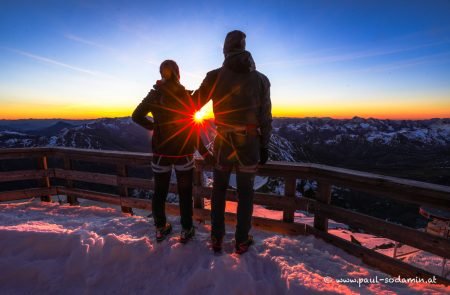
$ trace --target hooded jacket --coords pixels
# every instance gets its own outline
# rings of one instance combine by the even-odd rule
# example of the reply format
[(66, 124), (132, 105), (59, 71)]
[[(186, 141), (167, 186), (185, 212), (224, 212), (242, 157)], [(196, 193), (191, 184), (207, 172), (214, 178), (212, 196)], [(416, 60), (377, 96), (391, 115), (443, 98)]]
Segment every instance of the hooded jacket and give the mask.
[[(170, 80), (165, 82), (158, 81), (153, 88), (137, 107), (132, 114), (132, 118), (134, 122), (149, 130), (154, 130), (152, 137), (152, 150), (154, 154), (170, 156), (181, 156), (192, 155), (195, 151), (198, 145), (199, 136), (198, 130), (193, 122), (193, 112), (194, 108), (190, 94), (179, 82)], [(151, 111), (154, 122), (149, 121), (146, 117)]]
[(222, 67), (212, 71), (207, 74), (200, 87), (193, 96), (199, 108), (211, 100), (213, 101), (213, 108), (216, 126), (254, 126), (261, 129), (261, 147), (267, 148), (269, 141), (272, 128), (271, 125), (272, 121), (270, 91), (270, 83), (267, 77), (256, 70), (255, 64), (250, 52), (243, 50), (233, 50), (227, 54)]

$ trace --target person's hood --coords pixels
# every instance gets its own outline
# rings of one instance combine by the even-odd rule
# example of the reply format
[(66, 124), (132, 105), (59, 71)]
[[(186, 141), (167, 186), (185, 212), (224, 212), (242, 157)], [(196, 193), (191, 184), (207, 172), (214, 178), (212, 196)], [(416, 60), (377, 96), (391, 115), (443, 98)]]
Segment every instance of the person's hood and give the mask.
[(176, 80), (169, 80), (165, 81), (161, 80), (157, 80), (155, 85), (153, 87), (155, 90), (160, 91), (165, 94), (168, 94), (169, 96), (176, 95), (183, 96), (186, 92), (186, 91), (185, 87)]
[(243, 50), (239, 50), (237, 51), (232, 51), (228, 54), (226, 56), (224, 61), (223, 66), (235, 72), (244, 73), (255, 71), (256, 69), (255, 63), (250, 52)]

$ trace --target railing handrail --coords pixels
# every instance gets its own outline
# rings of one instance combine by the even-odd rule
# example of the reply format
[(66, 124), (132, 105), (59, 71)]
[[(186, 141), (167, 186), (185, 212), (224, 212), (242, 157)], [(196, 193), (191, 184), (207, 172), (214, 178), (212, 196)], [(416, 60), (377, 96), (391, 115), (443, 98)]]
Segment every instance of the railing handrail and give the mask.
[[(258, 175), (266, 176), (293, 177), (307, 179), (313, 179), (328, 182), (333, 185), (338, 185), (366, 192), (383, 194), (384, 196), (407, 202), (441, 208), (448, 208), (450, 201), (450, 186), (436, 184), (413, 180), (389, 176), (349, 169), (314, 163), (298, 163), (290, 162), (270, 161), (266, 164), (258, 167)], [(30, 154), (40, 154), (44, 153), (48, 156), (58, 155), (57, 154), (81, 158), (86, 157), (97, 157), (97, 160), (108, 162), (112, 160), (132, 164), (137, 164), (148, 165), (152, 157), (152, 153), (146, 153), (122, 151), (85, 149), (65, 147), (32, 147), (30, 148), (12, 148), (0, 149), (0, 159), (7, 157), (25, 157)], [(203, 168), (212, 168), (204, 165), (199, 158), (196, 163)]]

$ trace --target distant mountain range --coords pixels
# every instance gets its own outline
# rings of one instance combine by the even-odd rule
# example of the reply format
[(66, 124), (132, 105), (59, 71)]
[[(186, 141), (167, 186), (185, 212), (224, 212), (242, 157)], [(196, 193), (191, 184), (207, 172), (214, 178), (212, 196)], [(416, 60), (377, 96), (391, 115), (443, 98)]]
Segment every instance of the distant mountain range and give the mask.
[(58, 123), (61, 122), (67, 123), (73, 125), (79, 125), (83, 124), (88, 123), (95, 120), (79, 120), (57, 119), (24, 119), (10, 120), (0, 119), (0, 129), (4, 129), (20, 131), (28, 131), (39, 130), (44, 128), (49, 127)]
[(313, 162), (354, 169), (443, 184), (450, 185), (450, 119), (410, 120), (393, 120), (365, 119), (356, 117), (348, 120), (337, 120), (328, 118), (278, 119), (274, 121), (275, 130), (278, 135), (289, 140), (298, 150), (295, 159), (299, 161)]
[(94, 149), (114, 150), (144, 152), (150, 152), (150, 136), (147, 131), (133, 123), (130, 117), (126, 118), (107, 118), (85, 121), (68, 121), (62, 120), (54, 122), (50, 125), (48, 120), (43, 123), (38, 120), (36, 126), (42, 127), (30, 129), (30, 122), (25, 122), (18, 124), (9, 124), (8, 127), (0, 127), (0, 147), (22, 147), (45, 146), (58, 146)]
[(304, 141), (317, 144), (336, 145), (346, 141), (359, 142), (364, 141), (369, 143), (386, 145), (405, 144), (405, 143), (417, 145), (446, 145), (450, 143), (450, 119), (410, 120), (394, 120), (366, 119), (355, 117), (354, 118), (341, 120), (326, 118), (286, 119), (279, 119), (275, 120), (274, 125), (278, 131), (285, 134), (291, 132), (295, 132), (298, 139)]
[[(356, 117), (348, 119), (316, 118), (275, 118), (273, 124), (275, 133), (285, 134), (294, 133), (297, 140), (317, 144), (336, 145), (348, 141), (354, 141), (359, 142), (364, 141), (376, 144), (392, 145), (408, 143), (418, 145), (446, 145), (450, 143), (450, 118), (442, 119), (412, 120), (367, 119)], [(92, 130), (121, 129), (132, 124), (132, 130), (126, 131), (138, 132), (139, 127), (132, 122), (128, 116), (121, 118), (104, 118), (89, 120), (40, 119), (0, 120), (0, 132), (14, 134), (21, 136), (31, 135), (53, 137), (62, 135), (58, 133), (64, 129), (81, 131)]]

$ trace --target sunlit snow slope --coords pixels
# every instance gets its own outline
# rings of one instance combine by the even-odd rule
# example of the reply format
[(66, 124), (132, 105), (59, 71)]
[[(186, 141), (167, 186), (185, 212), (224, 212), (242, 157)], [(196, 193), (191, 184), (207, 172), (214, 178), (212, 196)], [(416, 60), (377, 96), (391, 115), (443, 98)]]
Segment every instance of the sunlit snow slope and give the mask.
[(210, 225), (198, 224), (196, 238), (187, 245), (178, 244), (177, 234), (180, 230), (178, 218), (170, 217), (176, 231), (167, 242), (156, 243), (151, 219), (141, 216), (130, 217), (122, 214), (115, 208), (92, 206), (72, 207), (55, 203), (24, 202), (11, 204), (0, 204), (0, 294), (314, 294), (323, 292), (327, 294), (373, 294), (381, 292), (385, 294), (398, 293), (402, 294), (445, 293), (450, 291), (443, 286), (428, 284), (365, 284), (361, 285), (338, 283), (334, 279), (351, 277), (384, 278), (388, 275), (362, 264), (360, 260), (312, 236), (289, 237), (253, 230), (257, 244), (247, 253), (241, 256), (232, 253), (233, 228), (228, 226), (224, 253), (219, 256), (213, 255), (208, 245)]

